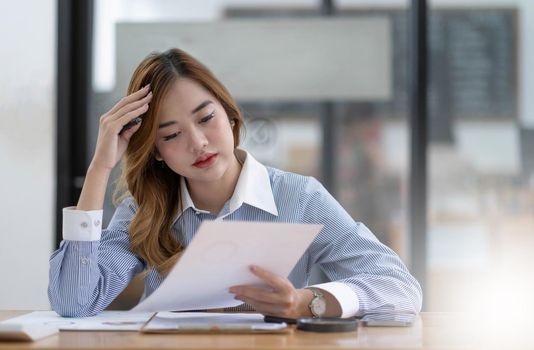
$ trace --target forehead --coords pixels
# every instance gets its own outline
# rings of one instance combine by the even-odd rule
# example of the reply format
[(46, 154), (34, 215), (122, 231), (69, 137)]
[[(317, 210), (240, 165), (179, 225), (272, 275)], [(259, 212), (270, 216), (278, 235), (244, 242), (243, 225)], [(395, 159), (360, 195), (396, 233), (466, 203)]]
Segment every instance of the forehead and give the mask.
[(186, 78), (177, 78), (172, 84), (167, 92), (161, 100), (160, 112), (158, 118), (160, 122), (162, 122), (182, 117), (189, 117), (194, 109), (201, 103), (206, 100), (213, 100), (216, 104), (216, 99), (202, 86), (193, 80)]

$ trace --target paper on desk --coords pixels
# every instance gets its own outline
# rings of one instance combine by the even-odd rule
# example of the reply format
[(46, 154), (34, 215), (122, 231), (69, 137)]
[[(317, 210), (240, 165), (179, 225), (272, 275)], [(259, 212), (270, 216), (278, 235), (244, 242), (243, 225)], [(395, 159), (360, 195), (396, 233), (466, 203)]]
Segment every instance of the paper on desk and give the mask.
[(136, 313), (121, 311), (104, 311), (98, 315), (90, 317), (82, 317), (78, 318), (62, 317), (53, 311), (36, 311), (30, 313), (6, 320), (0, 323), (13, 323), (25, 325), (44, 325), (56, 327), (63, 331), (138, 331), (154, 313), (149, 312)]
[(321, 229), (323, 225), (227, 221), (204, 221), (180, 259), (160, 286), (148, 297), (135, 307), (131, 311), (178, 311), (230, 307), (239, 305), (243, 302), (234, 299), (234, 295), (228, 292), (229, 287), (236, 285), (265, 285), (262, 281), (249, 271), (249, 266), (255, 264), (281, 276), (287, 277), (302, 255)]
[(264, 323), (264, 315), (256, 313), (218, 313), (196, 312), (159, 312), (142, 328), (141, 332), (154, 333), (180, 331), (211, 331), (215, 330), (226, 331), (243, 331), (247, 332), (258, 331), (263, 332), (284, 330), (288, 325), (284, 323)]

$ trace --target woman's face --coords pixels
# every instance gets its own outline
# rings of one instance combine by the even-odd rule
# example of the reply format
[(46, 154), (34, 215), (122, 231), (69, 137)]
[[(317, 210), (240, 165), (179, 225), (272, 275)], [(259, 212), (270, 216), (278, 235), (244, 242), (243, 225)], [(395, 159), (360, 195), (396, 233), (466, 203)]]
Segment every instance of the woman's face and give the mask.
[(192, 80), (185, 78), (178, 78), (162, 100), (158, 120), (159, 127), (156, 140), (156, 160), (163, 160), (170, 169), (191, 181), (208, 182), (220, 180), (235, 161), (234, 150), (234, 141), (231, 124), (223, 107), (215, 97), (199, 84)]

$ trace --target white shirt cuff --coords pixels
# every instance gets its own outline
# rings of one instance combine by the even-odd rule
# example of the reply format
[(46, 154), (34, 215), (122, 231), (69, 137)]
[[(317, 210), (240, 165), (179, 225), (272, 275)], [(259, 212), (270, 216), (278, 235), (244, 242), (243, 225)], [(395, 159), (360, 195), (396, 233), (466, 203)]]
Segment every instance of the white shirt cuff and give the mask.
[(95, 210), (89, 211), (77, 210), (76, 207), (68, 207), (63, 209), (63, 240), (82, 241), (96, 241), (101, 239), (103, 210)]
[(339, 282), (328, 282), (326, 283), (318, 284), (310, 286), (309, 287), (320, 289), (325, 291), (331, 294), (338, 302), (341, 307), (342, 312), (341, 317), (344, 318), (355, 316), (359, 309), (359, 299), (356, 293), (347, 285), (343, 283)]

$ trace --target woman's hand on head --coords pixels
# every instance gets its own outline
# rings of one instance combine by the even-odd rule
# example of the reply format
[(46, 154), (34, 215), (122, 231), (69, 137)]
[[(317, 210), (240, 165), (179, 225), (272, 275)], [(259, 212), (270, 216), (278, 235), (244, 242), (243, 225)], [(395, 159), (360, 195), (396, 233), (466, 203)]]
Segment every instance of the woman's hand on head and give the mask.
[[(96, 147), (91, 166), (96, 167), (102, 170), (112, 170), (121, 158), (126, 150), (130, 139), (135, 132), (139, 129), (142, 122), (140, 116), (148, 110), (152, 95), (149, 84), (143, 88), (121, 99), (110, 111), (101, 116)], [(122, 130), (128, 123), (129, 128)]]
[(267, 315), (289, 318), (295, 318), (311, 316), (309, 308), (309, 304), (314, 295), (310, 290), (304, 289), (296, 289), (288, 279), (275, 274), (257, 266), (251, 266), (250, 270), (267, 284), (271, 290), (267, 290), (249, 286), (234, 286), (229, 289), (230, 293), (235, 294), (235, 298), (244, 302), (254, 307), (257, 312)]

